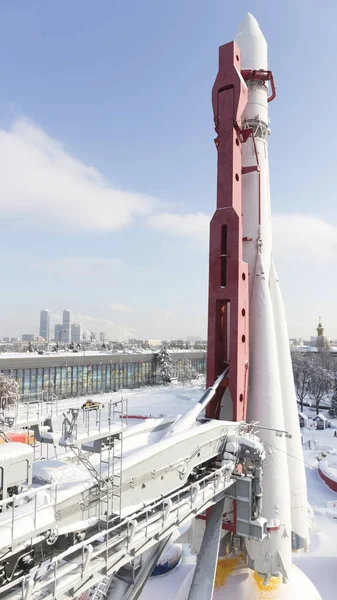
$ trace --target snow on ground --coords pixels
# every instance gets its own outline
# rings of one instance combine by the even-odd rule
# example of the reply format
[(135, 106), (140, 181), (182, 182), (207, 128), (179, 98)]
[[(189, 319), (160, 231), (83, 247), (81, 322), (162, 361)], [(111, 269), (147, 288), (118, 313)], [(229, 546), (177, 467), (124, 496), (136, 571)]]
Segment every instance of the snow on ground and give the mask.
[[(328, 515), (327, 502), (337, 500), (337, 494), (328, 488), (318, 475), (318, 457), (322, 451), (327, 450), (334, 456), (337, 452), (337, 438), (333, 436), (337, 425), (337, 420), (332, 420), (332, 427), (321, 431), (306, 429), (302, 429), (304, 445), (304, 458), (306, 465), (306, 469), (308, 492), (308, 500), (314, 514), (314, 523), (310, 546), (308, 554), (298, 554), (294, 559), (295, 564), (313, 581), (323, 600), (331, 600), (336, 598), (337, 580), (337, 520)], [(317, 449), (311, 449), (306, 445), (310, 441)]]

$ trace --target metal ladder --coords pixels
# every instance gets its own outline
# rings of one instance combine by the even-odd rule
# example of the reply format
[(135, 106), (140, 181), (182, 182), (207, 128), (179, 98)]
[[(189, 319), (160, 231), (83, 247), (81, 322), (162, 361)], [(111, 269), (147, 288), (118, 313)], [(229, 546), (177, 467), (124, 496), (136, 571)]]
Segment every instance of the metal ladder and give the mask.
[(107, 474), (107, 478), (111, 486), (111, 492), (110, 496), (107, 500), (107, 517), (108, 521), (111, 514), (120, 516), (122, 505), (122, 482), (123, 460), (123, 435), (124, 423), (127, 422), (127, 408), (128, 400), (122, 397), (121, 400), (116, 402), (111, 402), (109, 406), (109, 429), (111, 425), (111, 420), (116, 423), (116, 417), (120, 419), (121, 429), (119, 432), (112, 435), (108, 438), (107, 448), (104, 448), (105, 453), (107, 449), (107, 457), (101, 458), (100, 463), (107, 464), (108, 469)]
[(111, 583), (112, 577), (105, 576), (99, 584), (93, 587), (90, 591), (88, 596), (88, 600), (103, 600), (106, 596), (109, 589)]

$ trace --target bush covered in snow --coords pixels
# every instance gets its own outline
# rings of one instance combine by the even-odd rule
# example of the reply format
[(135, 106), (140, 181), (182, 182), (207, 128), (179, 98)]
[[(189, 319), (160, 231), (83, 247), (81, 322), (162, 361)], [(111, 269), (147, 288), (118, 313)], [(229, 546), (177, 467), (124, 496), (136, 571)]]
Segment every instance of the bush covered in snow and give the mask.
[(7, 405), (11, 404), (15, 404), (19, 396), (19, 386), (17, 382), (13, 379), (7, 376), (0, 372), (0, 391), (1, 407), (3, 408)]
[(157, 367), (159, 374), (160, 382), (167, 386), (171, 382), (173, 369), (173, 362), (171, 356), (166, 347), (163, 347), (157, 355)]

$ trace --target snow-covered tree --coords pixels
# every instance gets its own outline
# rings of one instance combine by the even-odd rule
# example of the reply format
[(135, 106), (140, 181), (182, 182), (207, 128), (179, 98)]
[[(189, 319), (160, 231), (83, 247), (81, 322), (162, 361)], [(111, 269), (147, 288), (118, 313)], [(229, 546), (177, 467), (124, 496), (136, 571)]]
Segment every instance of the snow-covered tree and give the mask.
[(0, 372), (0, 398), (1, 408), (5, 408), (7, 406), (11, 404), (15, 404), (19, 396), (19, 386), (17, 382), (13, 379), (7, 376)]
[(159, 372), (160, 382), (164, 384), (164, 385), (168, 385), (171, 381), (172, 377), (173, 364), (171, 356), (168, 351), (166, 347), (163, 347), (157, 354), (157, 369)]
[(331, 404), (328, 413), (329, 411), (329, 416), (332, 418), (337, 418), (337, 380), (336, 382), (334, 395), (333, 393), (331, 400)]
[(184, 358), (180, 363), (177, 368), (178, 374), (177, 372), (178, 378), (178, 380), (184, 384), (182, 385), (185, 385), (192, 380), (193, 372), (191, 361), (188, 359)]

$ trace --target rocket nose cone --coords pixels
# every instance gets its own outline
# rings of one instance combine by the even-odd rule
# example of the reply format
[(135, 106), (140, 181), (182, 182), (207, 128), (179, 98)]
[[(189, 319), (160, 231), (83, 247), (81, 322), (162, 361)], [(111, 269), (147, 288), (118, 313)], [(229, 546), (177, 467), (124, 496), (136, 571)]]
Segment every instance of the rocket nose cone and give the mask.
[(259, 25), (257, 21), (253, 15), (251, 13), (247, 12), (244, 17), (239, 26), (238, 33), (237, 35), (259, 35), (261, 32)]
[(246, 13), (239, 27), (237, 35), (235, 40), (239, 47), (241, 52), (241, 68), (246, 69), (262, 69), (267, 70), (268, 66), (267, 61), (267, 43), (257, 21), (253, 15), (249, 13)]

